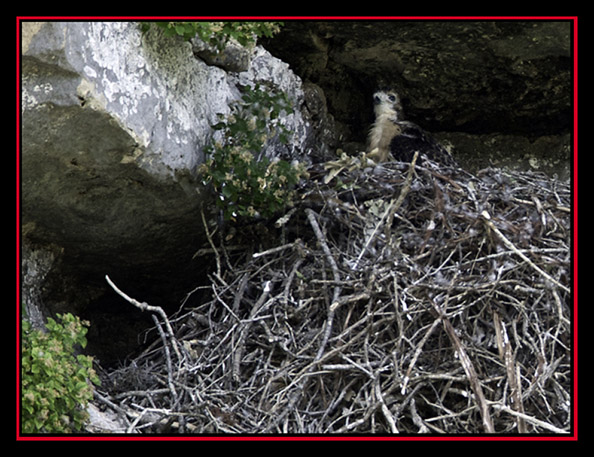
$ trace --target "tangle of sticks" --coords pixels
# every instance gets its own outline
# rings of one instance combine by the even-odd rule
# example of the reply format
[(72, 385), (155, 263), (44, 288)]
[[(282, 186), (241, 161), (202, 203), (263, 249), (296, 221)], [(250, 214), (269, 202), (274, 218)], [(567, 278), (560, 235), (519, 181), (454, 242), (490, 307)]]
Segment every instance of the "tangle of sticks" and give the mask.
[(346, 171), (327, 184), (312, 170), (312, 177), (301, 190), (302, 199), (275, 228), (272, 222), (259, 224), (266, 236), (255, 236), (247, 229), (234, 236), (232, 250), (225, 240), (225, 227), (209, 228), (202, 218), (209, 242), (197, 257), (217, 260), (209, 281), (192, 292), (203, 297), (199, 306), (185, 307), (169, 318), (148, 306), (144, 308), (160, 315), (160, 336), (151, 347), (123, 367), (108, 373), (110, 387), (100, 396), (129, 422), (128, 432), (279, 434), (568, 433), (572, 427), (571, 242), (571, 192), (568, 184), (539, 174), (486, 169), (474, 175), (420, 158), (416, 165), (396, 162)]

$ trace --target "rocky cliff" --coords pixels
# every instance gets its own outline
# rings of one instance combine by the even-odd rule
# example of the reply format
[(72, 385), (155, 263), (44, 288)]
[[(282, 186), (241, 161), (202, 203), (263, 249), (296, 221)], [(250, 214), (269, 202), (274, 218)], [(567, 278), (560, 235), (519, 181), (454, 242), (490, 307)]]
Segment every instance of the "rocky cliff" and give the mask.
[(266, 42), (267, 49), (286, 62), (304, 79), (320, 86), (324, 91), (329, 109), (336, 121), (336, 131), (343, 141), (363, 142), (373, 117), (371, 95), (378, 87), (391, 86), (402, 95), (406, 116), (453, 145), (457, 157), (475, 168), (505, 165), (549, 172), (568, 178), (570, 158), (570, 130), (572, 122), (572, 24), (567, 21), (414, 21), (304, 21), (287, 22), (279, 35)]
[(41, 302), (52, 312), (70, 310), (83, 314), (95, 306), (108, 324), (122, 322), (114, 318), (103, 275), (107, 274), (129, 290), (156, 301), (156, 305), (178, 304), (181, 296), (196, 285), (205, 269), (191, 258), (205, 240), (199, 210), (202, 200), (196, 169), (204, 160), (204, 146), (218, 137), (211, 125), (230, 112), (230, 105), (240, 97), (240, 87), (263, 82), (286, 93), (295, 104), (295, 111), (281, 120), (293, 134), (287, 145), (275, 144), (274, 153), (301, 157), (311, 155), (313, 132), (304, 103), (302, 81), (282, 62), (260, 47), (246, 49), (243, 71), (229, 71), (194, 55), (195, 46), (177, 37), (167, 37), (156, 27), (144, 32), (136, 22), (24, 22), (22, 26), (21, 91), (21, 212), (23, 251), (24, 299), (31, 316), (39, 316)]
[(94, 339), (110, 339), (115, 332), (132, 329), (131, 340), (135, 340), (140, 314), (109, 291), (103, 279), (106, 274), (137, 299), (151, 300), (153, 305), (177, 307), (186, 292), (197, 286), (210, 267), (191, 259), (205, 241), (200, 215), (201, 200), (195, 169), (204, 161), (204, 147), (217, 135), (211, 128), (220, 113), (228, 115), (242, 85), (265, 82), (285, 91), (295, 103), (296, 111), (282, 120), (294, 136), (274, 152), (311, 161), (328, 160), (337, 148), (356, 150), (362, 147), (372, 118), (371, 94), (378, 86), (391, 85), (401, 92), (408, 117), (449, 142), (458, 158), (472, 167), (504, 164), (548, 171), (569, 176), (572, 87), (571, 23), (567, 22), (417, 21), (337, 21), (319, 22), (287, 21), (279, 35), (249, 50), (240, 68), (217, 63), (197, 53), (196, 46), (153, 29), (143, 33), (135, 22), (26, 22), (22, 23), (21, 94), (21, 205), (24, 301), (32, 317), (43, 313), (68, 310), (93, 316)]

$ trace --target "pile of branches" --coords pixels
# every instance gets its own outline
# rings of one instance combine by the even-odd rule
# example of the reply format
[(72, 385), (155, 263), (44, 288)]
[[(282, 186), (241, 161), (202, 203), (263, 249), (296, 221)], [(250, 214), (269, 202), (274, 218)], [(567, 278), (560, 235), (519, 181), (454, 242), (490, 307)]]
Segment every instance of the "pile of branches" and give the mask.
[(540, 174), (487, 169), (474, 175), (415, 157), (412, 164), (395, 162), (342, 170), (325, 179), (323, 170), (312, 176), (301, 193), (303, 200), (264, 234), (239, 243), (241, 233), (228, 242), (223, 226), (214, 230), (203, 221), (210, 243), (196, 255), (215, 259), (209, 283), (191, 292), (205, 297), (201, 304), (168, 317), (160, 309), (137, 301), (110, 284), (128, 301), (153, 313), (158, 336), (154, 344), (124, 367), (109, 373), (106, 391), (97, 395), (126, 420), (126, 432), (279, 434), (568, 433), (572, 426), (570, 189), (568, 185)]

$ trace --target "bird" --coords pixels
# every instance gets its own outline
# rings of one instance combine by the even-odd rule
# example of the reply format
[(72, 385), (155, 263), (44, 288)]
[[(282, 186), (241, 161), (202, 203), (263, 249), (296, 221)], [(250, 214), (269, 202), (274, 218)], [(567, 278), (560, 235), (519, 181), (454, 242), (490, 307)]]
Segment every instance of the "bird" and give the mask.
[(385, 162), (392, 156), (395, 160), (410, 162), (417, 150), (421, 159), (423, 155), (428, 159), (441, 164), (451, 166), (456, 166), (456, 162), (448, 151), (431, 135), (413, 122), (405, 120), (400, 96), (393, 89), (383, 89), (374, 93), (373, 97), (375, 117), (375, 121), (371, 127), (368, 139), (368, 151), (367, 156), (380, 162)]

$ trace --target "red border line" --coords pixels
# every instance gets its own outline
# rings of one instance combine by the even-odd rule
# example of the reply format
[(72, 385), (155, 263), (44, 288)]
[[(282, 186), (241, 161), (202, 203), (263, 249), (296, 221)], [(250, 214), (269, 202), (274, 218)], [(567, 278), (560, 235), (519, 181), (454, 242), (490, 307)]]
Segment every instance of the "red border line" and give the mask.
[(576, 440), (578, 436), (578, 321), (578, 216), (578, 23), (577, 16), (573, 22), (573, 184), (573, 200), (572, 204), (573, 218), (572, 246), (573, 254), (573, 317), (572, 321), (573, 329), (573, 427)]
[[(578, 437), (578, 413), (577, 409), (578, 389), (578, 337), (577, 333), (578, 299), (578, 258), (577, 254), (578, 220), (578, 192), (577, 187), (578, 167), (578, 16), (573, 16), (17, 16), (17, 50), (16, 54), (17, 78), (17, 127), (16, 150), (17, 162), (16, 175), (17, 269), (17, 327), (17, 441), (62, 441), (66, 440), (87, 441), (486, 441), (576, 441)], [(148, 436), (112, 435), (52, 436), (41, 435), (33, 436), (22, 436), (19, 429), (20, 387), (20, 276), (20, 157), (21, 140), (20, 135), (21, 93), (20, 54), (21, 48), (20, 25), (22, 21), (78, 21), (94, 21), (203, 20), (309, 20), (340, 20), (359, 21), (396, 20), (491, 21), (518, 20), (545, 21), (571, 21), (573, 26), (573, 179), (573, 342), (574, 393), (573, 402), (573, 434), (563, 435), (534, 435), (524, 436), (506, 435), (440, 436), (300, 436), (283, 435), (271, 436)]]
[(534, 21), (566, 20), (577, 21), (577, 16), (223, 16), (216, 15), (212, 16), (23, 16), (17, 17), (17, 22), (22, 21), (38, 21), (42, 20), (49, 21), (79, 21), (83, 20), (88, 21), (94, 20), (119, 21), (169, 20), (234, 20), (255, 21), (264, 20), (268, 21), (299, 20), (336, 20), (361, 21), (368, 20), (372, 21), (385, 20), (421, 20), (434, 21), (434, 20), (467, 21), (533, 20)]
[(20, 142), (21, 85), (20, 60), (21, 43), (20, 42), (20, 22), (17, 17), (16, 30), (17, 35), (16, 64), (17, 69), (16, 92), (16, 183), (16, 259), (17, 263), (16, 268), (16, 294), (17, 300), (16, 307), (17, 311), (16, 316), (16, 333), (17, 337), (16, 352), (17, 361), (16, 362), (16, 377), (17, 381), (16, 388), (16, 403), (17, 419), (16, 423), (17, 431), (17, 439), (19, 436), (20, 430), (20, 363), (21, 359), (20, 352), (20, 326), (21, 320), (20, 297), (21, 286), (20, 281), (21, 263), (20, 248), (21, 244), (20, 235)]

